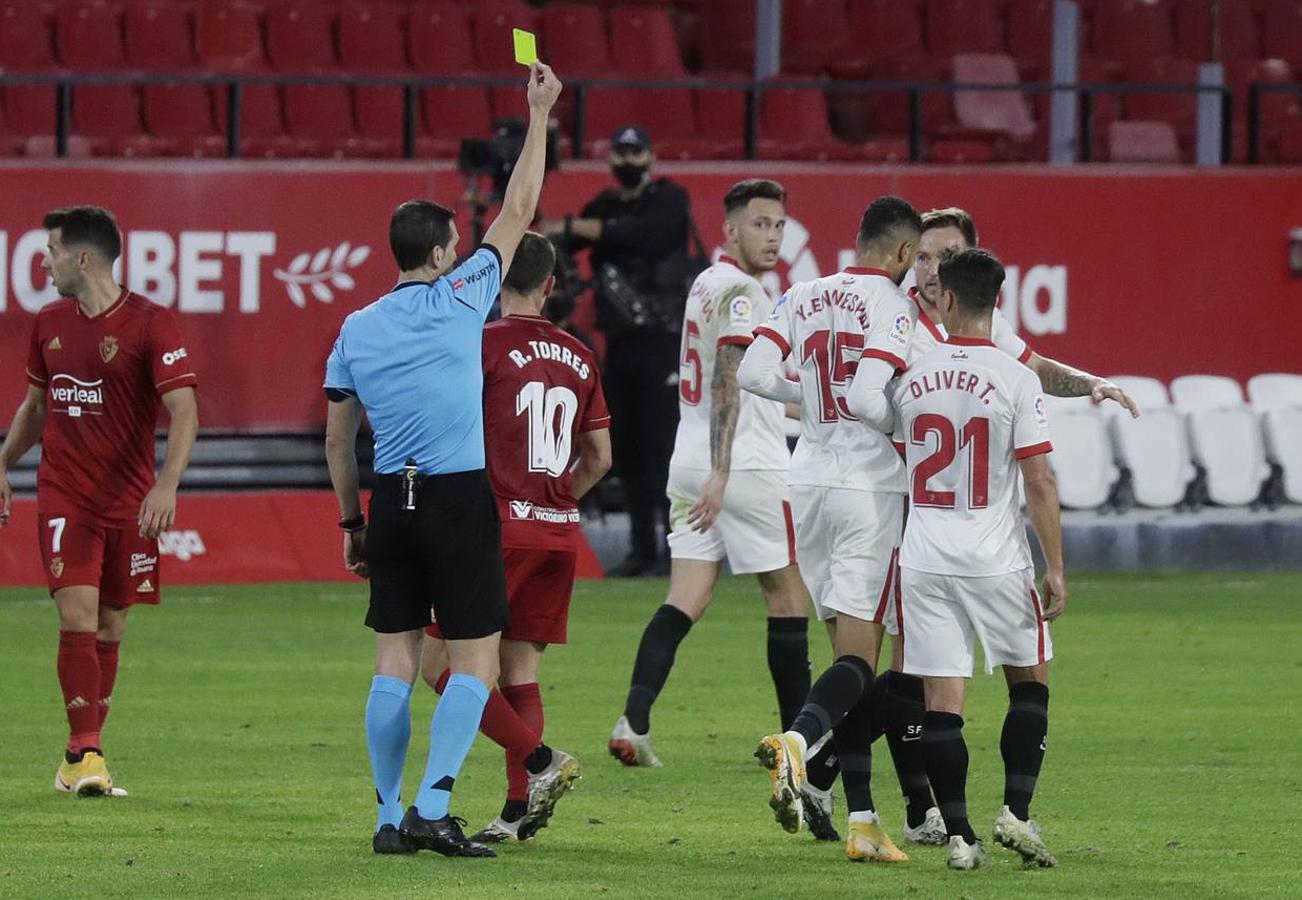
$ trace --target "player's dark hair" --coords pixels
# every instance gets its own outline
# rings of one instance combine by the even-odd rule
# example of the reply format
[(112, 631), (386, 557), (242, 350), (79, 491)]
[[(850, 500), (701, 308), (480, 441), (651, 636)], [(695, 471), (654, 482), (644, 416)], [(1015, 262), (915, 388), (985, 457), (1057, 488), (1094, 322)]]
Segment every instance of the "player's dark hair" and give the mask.
[(906, 233), (920, 234), (922, 227), (922, 217), (911, 204), (902, 198), (887, 195), (877, 198), (867, 207), (862, 216), (858, 234), (858, 243), (862, 246), (876, 243), (884, 238)]
[(450, 209), (431, 201), (418, 199), (403, 202), (394, 211), (391, 218), (389, 233), (391, 250), (400, 271), (410, 271), (427, 264), (433, 248), (437, 246), (446, 246), (451, 238), (451, 228), (455, 213)]
[(502, 286), (520, 294), (528, 294), (540, 287), (555, 270), (556, 260), (556, 250), (548, 239), (535, 232), (526, 232), (522, 237), (503, 282)]
[(942, 228), (956, 228), (961, 231), (970, 249), (978, 246), (978, 233), (972, 217), (963, 209), (956, 207), (950, 207), (930, 210), (922, 215), (922, 232)]
[(780, 183), (767, 179), (746, 179), (732, 186), (724, 196), (724, 207), (726, 215), (730, 215), (734, 212), (745, 207), (752, 199), (767, 199), (785, 203), (786, 197), (786, 190)]
[(114, 215), (106, 209), (94, 206), (72, 206), (49, 211), (43, 218), (42, 225), (46, 230), (60, 229), (62, 243), (66, 246), (90, 246), (111, 263), (121, 254), (121, 237)]
[(1005, 279), (1005, 269), (999, 260), (987, 251), (973, 248), (964, 250), (942, 261), (939, 267), (939, 279), (942, 290), (953, 291), (957, 299), (959, 308), (968, 313), (988, 312), (995, 307), (1000, 289)]

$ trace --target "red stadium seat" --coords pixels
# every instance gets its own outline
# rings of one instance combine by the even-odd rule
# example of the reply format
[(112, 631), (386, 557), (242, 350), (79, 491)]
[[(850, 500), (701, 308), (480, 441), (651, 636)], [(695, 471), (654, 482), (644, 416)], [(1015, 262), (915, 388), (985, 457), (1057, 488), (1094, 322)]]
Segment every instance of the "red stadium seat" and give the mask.
[(4, 106), (7, 127), (11, 133), (22, 136), (53, 135), (55, 130), (56, 100), (56, 88), (52, 85), (10, 84), (4, 87)]
[(847, 39), (837, 50), (835, 57), (829, 61), (829, 69), (839, 77), (856, 78), (875, 77), (881, 67), (902, 59), (920, 59), (926, 56), (918, 0), (856, 0), (850, 4)]
[(712, 0), (703, 10), (701, 48), (702, 68), (708, 71), (749, 72), (754, 71), (755, 35), (756, 25), (754, 0)]
[(456, 157), (462, 137), (486, 138), (490, 135), (492, 117), (490, 110), (488, 91), (483, 87), (454, 85), (422, 89), (421, 99), (428, 136), (419, 141), (420, 155), (443, 158)]
[[(534, 9), (517, 0), (480, 0), (475, 4), (473, 25), (475, 61), (479, 69), (496, 74), (520, 74), (521, 68), (514, 62), (512, 32), (513, 27), (536, 32)], [(545, 45), (539, 47), (540, 57), (545, 61), (551, 58), (553, 49)]]
[(863, 158), (860, 150), (854, 146), (837, 140), (829, 124), (826, 98), (819, 89), (768, 88), (762, 94), (760, 115), (761, 125), (756, 156), (763, 159), (851, 160)]
[[(353, 89), (353, 103), (359, 135), (376, 146), (375, 155), (390, 156), (400, 156), (402, 151), (404, 91), (400, 88), (384, 86), (358, 86)], [(420, 109), (416, 110), (416, 126), (418, 136), (420, 131)]]
[(577, 75), (599, 75), (609, 73), (611, 66), (611, 55), (605, 20), (602, 11), (593, 6), (577, 3), (550, 3), (542, 9), (541, 20), (542, 32), (540, 54), (559, 71), (571, 72)]
[[(1192, 137), (1196, 123), (1197, 96), (1193, 91), (1186, 93), (1128, 93), (1125, 100), (1126, 118), (1130, 120), (1159, 120), (1169, 123), (1181, 138)], [(1127, 81), (1139, 83), (1192, 85), (1197, 84), (1197, 64), (1191, 61), (1166, 58), (1153, 60), (1130, 67), (1127, 72)]]
[(145, 124), (153, 142), (154, 155), (210, 157), (225, 157), (227, 148), (225, 137), (216, 131), (210, 92), (206, 85), (194, 84), (151, 84), (143, 87), (143, 110)]
[(463, 8), (451, 0), (427, 0), (414, 6), (410, 14), (409, 39), (410, 59), (417, 70), (424, 73), (454, 75), (474, 71), (476, 67), (475, 51), (471, 39), (470, 22)]
[(1024, 77), (1036, 80), (1049, 80), (1052, 53), (1054, 0), (1011, 0), (1008, 10), (1008, 43), (1011, 54), (1016, 59)]
[[(350, 2), (341, 9), (339, 17), (339, 51), (343, 67), (350, 72), (367, 73), (403, 73), (409, 69), (404, 43), (404, 26), (397, 7), (363, 2)], [(461, 47), (469, 57), (469, 37), (467, 28)], [(413, 36), (417, 26), (416, 12), (414, 9), (411, 25)]]
[(849, 32), (849, 21), (845, 5), (841, 0), (785, 0), (782, 9), (782, 72), (817, 74), (824, 72), (839, 55)]
[(66, 66), (82, 70), (109, 70), (123, 67), (125, 59), (122, 37), (122, 9), (101, 0), (66, 0), (58, 9), (56, 20), (56, 39), (60, 57)]
[(1118, 121), (1109, 125), (1107, 135), (1108, 159), (1113, 162), (1142, 163), (1180, 163), (1180, 149), (1175, 131), (1168, 123), (1156, 121)]
[[(1028, 141), (1036, 127), (1024, 95), (1010, 91), (961, 91), (954, 95), (955, 114), (958, 124), (964, 127), (1003, 134), (1016, 141)], [(1014, 85), (1019, 83), (1015, 61), (1010, 56), (990, 54), (960, 54), (954, 57), (954, 79), (955, 83), (1007, 84)]]
[(745, 110), (745, 93), (739, 89), (707, 88), (695, 90), (696, 120), (698, 124), (702, 141), (710, 142), (705, 147), (714, 147), (713, 152), (701, 152), (708, 158), (741, 158), (744, 148)]
[(189, 9), (163, 0), (148, 0), (127, 5), (125, 16), (126, 60), (133, 68), (158, 71), (177, 71), (192, 68), (195, 63), (193, 32), (193, 19)]
[(612, 46), (619, 48), (619, 63), (621, 68), (648, 77), (683, 77), (685, 72), (669, 9), (643, 6), (629, 7), (620, 6), (611, 10), (609, 16)]
[(126, 142), (143, 134), (138, 91), (134, 85), (88, 85), (75, 85), (72, 95), (72, 131), (88, 139), (93, 154), (97, 156), (125, 155)]
[(331, 10), (312, 0), (282, 0), (268, 8), (265, 17), (267, 54), (272, 66), (282, 72), (305, 74), (334, 70), (337, 66), (333, 45)]
[(25, 0), (4, 0), (0, 5), (0, 68), (8, 72), (41, 72), (56, 68), (53, 39), (49, 19), (39, 7)]
[[(240, 156), (257, 158), (261, 157), (270, 158), (291, 157), (299, 154), (294, 140), (285, 135), (280, 92), (275, 85), (265, 84), (245, 85), (242, 94), (240, 117)], [(225, 134), (227, 127), (227, 97), (224, 90), (216, 90), (214, 94), (214, 114), (219, 132)]]
[(1288, 165), (1295, 165), (1302, 164), (1302, 118), (1297, 118), (1286, 121), (1282, 127), (1279, 150), (1279, 162)]
[(1286, 59), (1295, 70), (1302, 70), (1302, 5), (1294, 0), (1269, 0), (1265, 7), (1265, 13), (1261, 32), (1264, 57)]
[(1173, 50), (1173, 23), (1170, 9), (1163, 0), (1100, 0), (1093, 21), (1093, 53), (1099, 57), (1128, 66), (1158, 57), (1170, 56)]
[(284, 89), (285, 115), (287, 130), (299, 155), (323, 157), (367, 157), (393, 155), (393, 139), (378, 139), (370, 140), (359, 137), (353, 128), (351, 98), (348, 88), (343, 85), (286, 85)]
[[(590, 155), (604, 155), (608, 148), (611, 135), (617, 130), (627, 125), (634, 124), (645, 126), (639, 101), (639, 92), (629, 88), (593, 88), (588, 90), (586, 97), (585, 129), (584, 133), (585, 145)], [(562, 119), (562, 126), (567, 132), (570, 123), (567, 119)], [(656, 136), (651, 133), (653, 143)]]
[(994, 139), (965, 138), (967, 139), (942, 139), (929, 142), (926, 149), (926, 161), (939, 164), (972, 164), (992, 162), (996, 157)]
[(218, 72), (260, 71), (266, 69), (266, 59), (263, 50), (262, 35), (257, 8), (237, 0), (199, 0), (196, 16), (196, 44), (197, 56), (204, 65)]
[(927, 46), (932, 55), (947, 58), (959, 53), (1006, 53), (1003, 37), (1003, 26), (995, 0), (924, 0), (923, 9), (926, 21)]
[[(876, 92), (865, 95), (863, 100), (871, 133), (898, 136), (909, 134), (910, 125), (910, 104), (908, 95), (904, 91), (894, 92)], [(941, 81), (948, 77), (948, 63), (923, 59), (898, 59), (877, 65), (877, 77), (893, 81), (919, 80), (924, 81)], [(936, 136), (954, 126), (952, 96), (947, 93), (932, 92), (922, 95), (922, 126), (925, 135)]]
[[(1221, 2), (1219, 6), (1219, 52), (1216, 58), (1224, 60), (1256, 59), (1262, 55), (1255, 15), (1247, 2)], [(1211, 21), (1209, 4), (1204, 0), (1178, 0), (1175, 9), (1175, 54), (1183, 58), (1200, 61), (1212, 60)]]
[[(1233, 158), (1235, 162), (1245, 162), (1247, 158), (1249, 116), (1248, 111), (1249, 84), (1255, 83), (1293, 85), (1294, 73), (1285, 60), (1238, 60), (1227, 64), (1227, 82), (1234, 92), (1234, 119), (1232, 132), (1234, 140)], [(1302, 112), (1297, 94), (1291, 93), (1260, 92), (1259, 97), (1259, 160), (1266, 162), (1278, 161), (1279, 143), (1285, 124), (1297, 118)]]

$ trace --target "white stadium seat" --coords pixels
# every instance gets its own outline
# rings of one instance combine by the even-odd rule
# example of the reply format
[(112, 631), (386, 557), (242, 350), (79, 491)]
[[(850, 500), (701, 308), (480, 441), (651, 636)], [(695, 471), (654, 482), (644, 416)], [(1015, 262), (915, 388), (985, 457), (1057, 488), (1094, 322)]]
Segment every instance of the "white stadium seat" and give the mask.
[(1067, 399), (1046, 396), (1046, 408), (1054, 450), (1048, 457), (1057, 479), (1061, 506), (1070, 508), (1094, 509), (1106, 502), (1118, 477), (1118, 470), (1114, 464), (1105, 422), (1087, 397)]
[(1199, 410), (1234, 408), (1245, 404), (1242, 390), (1237, 381), (1229, 377), (1209, 375), (1188, 375), (1179, 377), (1172, 381), (1170, 388), (1174, 405), (1182, 412), (1189, 413)]
[(1273, 409), (1290, 408), (1302, 408), (1302, 374), (1267, 373), (1255, 376), (1247, 382), (1247, 391), (1251, 407), (1260, 414)]
[(1198, 409), (1186, 416), (1193, 456), (1205, 468), (1207, 480), (1207, 497), (1213, 503), (1226, 506), (1245, 505), (1256, 500), (1269, 473), (1264, 457), (1261, 434), (1256, 415), (1244, 403), (1237, 407)]
[(1274, 462), (1282, 469), (1282, 487), (1284, 496), (1292, 503), (1302, 503), (1302, 406), (1267, 410), (1262, 416), (1267, 455)]
[(1111, 416), (1110, 421), (1113, 444), (1118, 461), (1130, 471), (1133, 496), (1138, 505), (1151, 508), (1163, 508), (1175, 506), (1183, 500), (1189, 483), (1196, 474), (1191, 462), (1183, 417), (1171, 407), (1145, 408), (1141, 406), (1141, 417), (1133, 420), (1129, 415)]
[[(1119, 375), (1108, 379), (1130, 395), (1139, 408), (1142, 414), (1150, 410), (1167, 408), (1171, 405), (1165, 385), (1160, 381), (1152, 377)], [(1102, 403), (1099, 408), (1102, 413), (1110, 418), (1126, 412), (1119, 404), (1110, 402)]]

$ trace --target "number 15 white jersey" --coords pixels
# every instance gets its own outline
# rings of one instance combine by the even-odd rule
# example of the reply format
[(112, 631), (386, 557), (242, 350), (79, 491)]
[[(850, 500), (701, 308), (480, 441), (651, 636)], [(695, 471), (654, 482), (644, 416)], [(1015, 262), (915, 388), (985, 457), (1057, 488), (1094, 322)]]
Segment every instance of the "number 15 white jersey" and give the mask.
[(1052, 451), (1040, 382), (1031, 370), (987, 341), (954, 337), (917, 359), (896, 382), (892, 392), (906, 454), (911, 508), (900, 556), (900, 566), (935, 574), (982, 577), (1014, 572), (1032, 566), (1018, 494), (1019, 460)]
[(904, 370), (915, 315), (913, 305), (883, 270), (854, 267), (820, 279), (791, 286), (767, 321), (755, 331), (757, 336), (773, 340), (786, 358), (794, 353), (802, 391), (802, 434), (792, 457), (790, 483), (867, 491), (905, 492), (904, 467), (888, 436), (862, 421), (849, 412), (845, 396), (862, 357), (882, 359)]

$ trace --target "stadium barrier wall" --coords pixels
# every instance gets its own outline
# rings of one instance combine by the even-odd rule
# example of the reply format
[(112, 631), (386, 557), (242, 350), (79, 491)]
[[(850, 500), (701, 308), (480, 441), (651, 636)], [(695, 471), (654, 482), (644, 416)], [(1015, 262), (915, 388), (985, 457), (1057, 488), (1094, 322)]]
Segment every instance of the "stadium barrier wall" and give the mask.
[[(1004, 309), (1035, 349), (1102, 373), (1151, 375), (1166, 380), (1191, 372), (1225, 374), (1243, 380), (1261, 371), (1298, 370), (1296, 336), (1302, 329), (1302, 283), (1288, 272), (1288, 231), (1302, 224), (1302, 178), (1287, 170), (1216, 170), (1075, 167), (881, 168), (798, 164), (664, 164), (692, 194), (694, 219), (708, 247), (721, 243), (721, 194), (740, 177), (773, 176), (787, 184), (790, 218), (775, 287), (831, 271), (846, 263), (862, 206), (878, 193), (898, 193), (922, 208), (959, 204), (974, 213), (984, 242), (1009, 264)], [(450, 204), (464, 193), (465, 179), (447, 164), (152, 162), (0, 165), (0, 410), (6, 418), (22, 397), (31, 318), (54, 295), (39, 267), (46, 236), (39, 223), (45, 210), (87, 201), (114, 209), (124, 232), (123, 276), (132, 287), (177, 311), (201, 384), (201, 423), (206, 430), (314, 430), (323, 427), (325, 402), (320, 389), (325, 358), (343, 317), (391, 287), (395, 274), (386, 241), (388, 216), (401, 199), (427, 196)], [(549, 176), (540, 209), (550, 217), (572, 212), (612, 182), (603, 165), (583, 162)], [(464, 202), (460, 206), (461, 251), (469, 250), (470, 221)], [(582, 327), (591, 311), (583, 308), (574, 320)]]
[[(161, 574), (163, 586), (182, 584), (230, 584), (317, 581), (360, 582), (343, 568), (342, 533), (337, 526), (338, 509), (333, 493), (327, 491), (224, 493), (191, 494), (181, 491), (176, 527), (160, 536)], [(40, 538), (35, 500), (20, 498), (14, 501), (12, 520), (0, 535), (0, 586), (42, 586), (46, 584), (38, 542)], [(586, 540), (581, 538), (577, 571), (579, 578), (602, 578), (602, 570)]]

